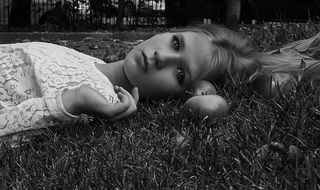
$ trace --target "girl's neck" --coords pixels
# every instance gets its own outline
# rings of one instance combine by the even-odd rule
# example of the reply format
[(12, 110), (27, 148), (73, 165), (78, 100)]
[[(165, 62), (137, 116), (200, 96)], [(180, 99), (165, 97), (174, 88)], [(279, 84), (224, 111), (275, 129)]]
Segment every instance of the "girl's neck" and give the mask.
[(124, 60), (122, 60), (120, 61), (111, 63), (103, 64), (97, 64), (95, 65), (97, 69), (105, 75), (111, 82), (114, 86), (116, 85), (124, 88), (128, 91), (131, 92), (132, 88), (133, 88), (125, 74), (123, 66), (124, 66)]

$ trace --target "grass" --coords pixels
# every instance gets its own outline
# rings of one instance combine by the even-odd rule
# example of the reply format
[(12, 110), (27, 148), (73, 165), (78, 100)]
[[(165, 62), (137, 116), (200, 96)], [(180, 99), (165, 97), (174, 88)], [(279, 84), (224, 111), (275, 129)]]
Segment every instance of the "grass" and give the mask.
[[(138, 113), (133, 117), (114, 123), (97, 118), (93, 118), (72, 124), (64, 123), (59, 126), (46, 129), (42, 135), (35, 136), (31, 142), (17, 148), (12, 148), (6, 144), (2, 144), (0, 151), (0, 188), (23, 189), (208, 189), (320, 189), (320, 121), (319, 90), (307, 88), (303, 83), (299, 85), (297, 91), (292, 92), (288, 95), (267, 100), (254, 93), (244, 82), (238, 81), (236, 85), (229, 83), (218, 89), (218, 93), (226, 99), (230, 106), (230, 112), (225, 118), (215, 119), (201, 118), (188, 119), (181, 112), (182, 102), (170, 98), (157, 102), (141, 102), (138, 106)], [(267, 24), (262, 27), (248, 27), (241, 30), (251, 38), (258, 49), (264, 51), (275, 49), (288, 42), (309, 37), (320, 31), (319, 26), (311, 22), (304, 24)]]

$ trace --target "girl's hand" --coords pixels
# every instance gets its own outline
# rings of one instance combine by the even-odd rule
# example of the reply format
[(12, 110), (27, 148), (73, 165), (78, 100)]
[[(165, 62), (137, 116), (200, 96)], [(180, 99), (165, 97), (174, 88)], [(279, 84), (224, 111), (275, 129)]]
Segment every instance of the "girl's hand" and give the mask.
[(125, 90), (125, 89), (121, 87), (115, 86), (115, 91), (118, 95), (118, 97), (121, 103), (121, 97), (126, 98), (126, 96), (129, 100), (129, 107), (123, 112), (121, 112), (115, 116), (112, 120), (118, 120), (129, 116), (135, 113), (136, 113), (137, 109), (137, 106), (136, 106), (139, 100), (139, 96), (138, 89), (137, 87), (134, 87), (131, 92), (131, 94)]
[(86, 85), (81, 85), (80, 87), (73, 89), (67, 91), (63, 93), (62, 97), (62, 101), (67, 112), (74, 114), (80, 114), (82, 113), (90, 115), (94, 115), (113, 120), (118, 120), (129, 116), (133, 114), (137, 111), (136, 105), (139, 99), (138, 89), (134, 87), (131, 94), (125, 90), (121, 87), (115, 87), (115, 91), (118, 96), (119, 102), (115, 103), (108, 102), (105, 97), (101, 95), (98, 91)]

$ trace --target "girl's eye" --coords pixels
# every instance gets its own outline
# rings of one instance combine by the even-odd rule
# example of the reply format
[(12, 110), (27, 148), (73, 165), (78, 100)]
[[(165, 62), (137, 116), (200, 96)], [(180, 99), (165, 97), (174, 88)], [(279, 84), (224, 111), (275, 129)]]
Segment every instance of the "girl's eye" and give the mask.
[(173, 42), (172, 40), (173, 49), (177, 51), (180, 49), (180, 44), (179, 40), (177, 36), (173, 36)]
[(177, 79), (180, 84), (182, 84), (185, 78), (185, 73), (183, 69), (182, 68), (178, 68), (177, 71)]

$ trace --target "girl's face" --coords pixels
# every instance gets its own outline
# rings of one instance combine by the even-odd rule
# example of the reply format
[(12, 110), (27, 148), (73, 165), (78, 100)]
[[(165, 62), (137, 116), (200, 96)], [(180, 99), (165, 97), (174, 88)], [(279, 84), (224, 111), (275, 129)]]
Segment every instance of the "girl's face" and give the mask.
[(209, 36), (201, 33), (191, 32), (179, 32), (177, 33), (165, 33), (157, 35), (137, 45), (126, 57), (124, 63), (124, 71), (132, 86), (138, 87), (140, 96), (144, 98), (148, 97), (157, 98), (166, 97), (170, 95), (175, 95), (184, 91), (185, 89), (191, 82), (202, 79), (210, 71), (213, 46), (211, 45)]

